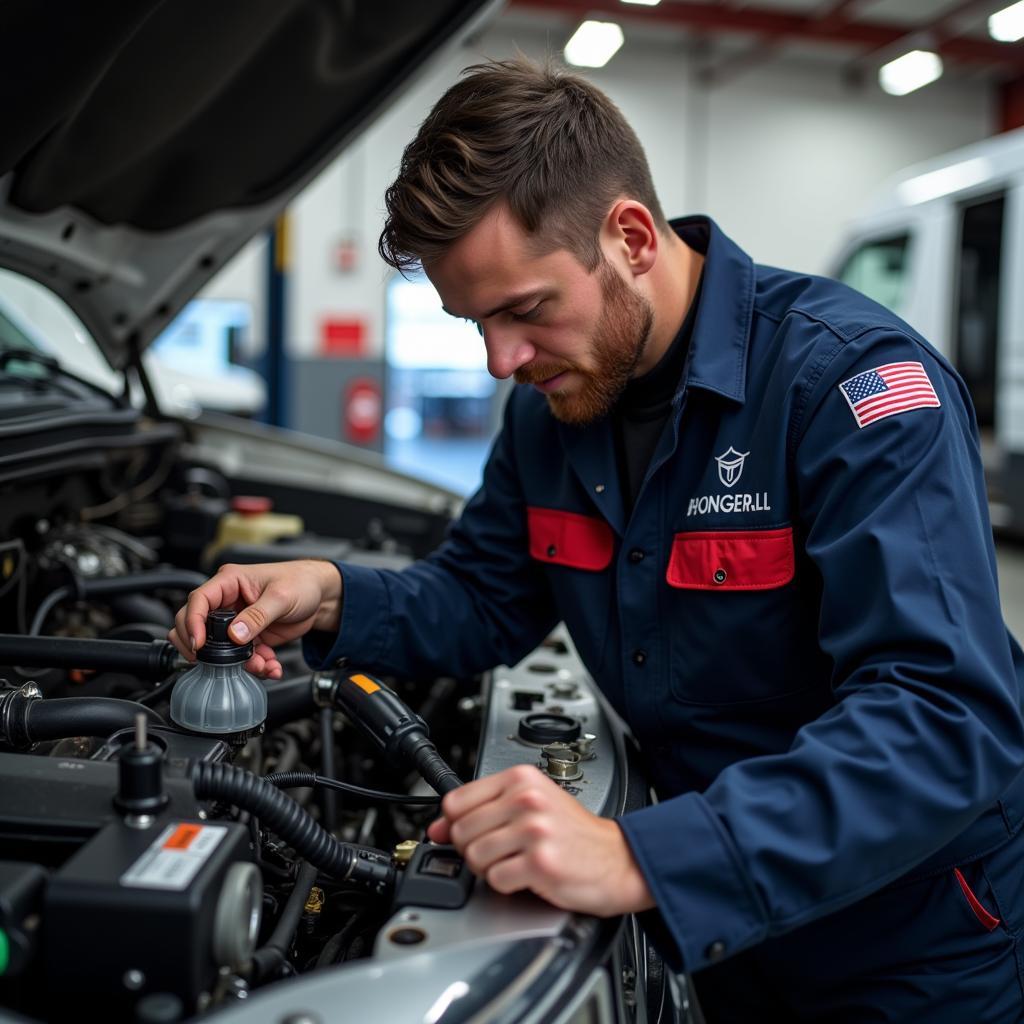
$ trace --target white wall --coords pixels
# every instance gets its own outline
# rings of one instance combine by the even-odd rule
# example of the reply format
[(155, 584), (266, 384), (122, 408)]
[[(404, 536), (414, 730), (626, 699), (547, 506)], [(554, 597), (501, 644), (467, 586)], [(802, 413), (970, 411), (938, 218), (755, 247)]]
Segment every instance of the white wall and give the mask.
[[(837, 68), (772, 61), (729, 83), (709, 89), (695, 83), (689, 58), (680, 43), (628, 42), (607, 67), (589, 74), (621, 108), (645, 144), (666, 215), (707, 212), (759, 261), (822, 273), (847, 219), (856, 213), (873, 187), (903, 166), (991, 134), (994, 99), (986, 84), (942, 81), (901, 100), (883, 95), (871, 81), (859, 92), (842, 86)], [(511, 29), (500, 19), (474, 43), (447, 53), (291, 206), (294, 264), (290, 295), (289, 342), (293, 355), (317, 355), (323, 317), (365, 318), (372, 354), (382, 348), (384, 288), (388, 270), (375, 251), (383, 216), (383, 192), (396, 173), (402, 149), (434, 102), (464, 66), (482, 58), (509, 56), (517, 47), (532, 57), (556, 51), (565, 39), (533, 30)], [(225, 271), (206, 293), (255, 301), (257, 341), (262, 331), (263, 262), (250, 247), (241, 254), (238, 267)], [(343, 275), (335, 269), (332, 252), (339, 239), (352, 236), (361, 246), (357, 271)]]

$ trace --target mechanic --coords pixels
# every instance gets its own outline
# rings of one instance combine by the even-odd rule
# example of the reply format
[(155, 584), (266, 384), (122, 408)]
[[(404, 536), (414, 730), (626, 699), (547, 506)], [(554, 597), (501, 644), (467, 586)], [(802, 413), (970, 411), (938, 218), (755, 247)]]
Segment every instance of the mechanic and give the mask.
[(522, 659), (563, 619), (588, 669), (641, 742), (660, 802), (614, 821), (595, 817), (533, 767), (512, 768), (449, 793), (429, 836), (458, 846), (472, 868), (501, 893), (528, 889), (565, 908), (604, 916), (639, 911), (672, 965), (691, 972), (708, 1021), (1022, 1021), (1021, 929), (1024, 924), (1024, 731), (1020, 703), (1023, 654), (1003, 624), (975, 419), (964, 385), (944, 358), (895, 315), (836, 282), (755, 265), (709, 218), (664, 219), (639, 140), (610, 100), (583, 79), (521, 59), (474, 66), (438, 102), (405, 152), (387, 201), (381, 255), (401, 271), (421, 263), (449, 312), (479, 324), (493, 376), (516, 379), (480, 488), (437, 552), (399, 573), (316, 561), (222, 568), (180, 611), (172, 638), (188, 655), (203, 643), (208, 610), (235, 606), (237, 640), (258, 639), (252, 670), (279, 677), (274, 645), (305, 634), (307, 658), (319, 668), (346, 661), (403, 677), (463, 676)]

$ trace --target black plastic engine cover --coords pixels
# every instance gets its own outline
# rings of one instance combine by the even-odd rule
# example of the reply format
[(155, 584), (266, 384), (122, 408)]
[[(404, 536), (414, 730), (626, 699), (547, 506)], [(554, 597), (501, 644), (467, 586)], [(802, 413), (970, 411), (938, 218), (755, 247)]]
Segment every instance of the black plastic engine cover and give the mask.
[(236, 862), (251, 859), (247, 827), (231, 822), (188, 821), (167, 814), (147, 830), (132, 829), (119, 820), (105, 827), (51, 878), (44, 897), (43, 934), (46, 981), (51, 1020), (71, 1020), (92, 997), (114, 1019), (134, 1019), (133, 1008), (145, 997), (157, 994), (176, 996), (189, 1016), (197, 1010), (199, 997), (216, 983), (218, 965), (212, 951), (215, 913), (227, 870)]
[[(115, 760), (103, 762), (66, 758), (52, 758), (28, 754), (0, 753), (0, 846), (5, 856), (53, 866), (61, 864), (83, 843), (116, 817), (113, 798), (118, 789), (118, 766)], [(183, 817), (195, 817), (200, 808), (188, 779), (169, 777), (165, 773), (165, 787), (170, 799), (169, 810)]]

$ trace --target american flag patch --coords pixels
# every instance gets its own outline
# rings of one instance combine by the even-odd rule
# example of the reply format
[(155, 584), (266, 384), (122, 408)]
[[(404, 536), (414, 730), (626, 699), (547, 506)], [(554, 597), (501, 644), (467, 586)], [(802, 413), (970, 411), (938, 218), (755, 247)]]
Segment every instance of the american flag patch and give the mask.
[(886, 417), (924, 407), (939, 407), (941, 404), (921, 362), (899, 362), (881, 366), (859, 374), (841, 383), (838, 387), (850, 405), (859, 428)]

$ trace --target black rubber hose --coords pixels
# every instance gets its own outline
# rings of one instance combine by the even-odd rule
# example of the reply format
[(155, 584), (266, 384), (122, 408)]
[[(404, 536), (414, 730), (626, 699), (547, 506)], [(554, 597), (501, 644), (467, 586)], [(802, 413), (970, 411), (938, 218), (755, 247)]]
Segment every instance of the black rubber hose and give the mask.
[(283, 724), (313, 715), (317, 708), (313, 695), (313, 687), (309, 677), (279, 682), (265, 682), (268, 704), (267, 718), (265, 727), (268, 732)]
[(394, 883), (395, 871), (387, 854), (343, 843), (327, 832), (293, 799), (256, 775), (229, 764), (198, 762), (193, 765), (192, 778), (195, 794), (198, 799), (216, 799), (248, 811), (259, 819), (262, 826), (271, 830), (292, 846), (302, 857), (330, 876), (367, 885), (380, 894), (387, 892)]
[(18, 634), (0, 634), (0, 664), (47, 668), (74, 668), (124, 672), (144, 679), (157, 680), (163, 679), (173, 671), (179, 658), (178, 651), (167, 641), (156, 640), (149, 643), (142, 642), (54, 637), (25, 636)]
[(132, 701), (99, 697), (72, 697), (66, 698), (29, 700), (25, 712), (25, 731), (31, 743), (80, 736), (107, 737), (118, 730), (134, 726), (137, 713), (145, 713), (149, 724), (166, 727), (164, 719), (151, 709)]
[(299, 923), (304, 908), (318, 873), (317, 868), (309, 862), (303, 862), (299, 868), (294, 888), (288, 898), (271, 935), (266, 944), (253, 953), (252, 961), (254, 978), (258, 981), (266, 979), (283, 964)]
[(135, 622), (156, 623), (164, 627), (165, 631), (174, 625), (174, 611), (165, 603), (157, 598), (142, 594), (135, 593), (112, 596), (107, 602), (111, 610), (120, 622), (130, 623)]
[[(333, 778), (335, 774), (334, 741), (334, 713), (332, 708), (322, 708), (319, 714), (319, 729), (321, 748), (320, 762), (321, 774), (328, 778)], [(327, 831), (334, 832), (337, 820), (337, 796), (335, 791), (328, 787), (320, 787), (320, 805), (323, 825)]]
[(100, 598), (128, 594), (139, 594), (167, 588), (192, 589), (207, 581), (203, 575), (185, 570), (154, 570), (146, 572), (92, 579), (74, 578), (74, 584), (61, 587), (47, 595), (36, 610), (29, 631), (29, 635), (38, 635), (50, 613), (61, 602), (74, 596), (83, 599)]
[(76, 585), (80, 593), (88, 598), (130, 593), (145, 593), (160, 589), (193, 589), (207, 582), (208, 577), (198, 573), (180, 569), (166, 570), (158, 570), (149, 571), (118, 576), (79, 580)]

